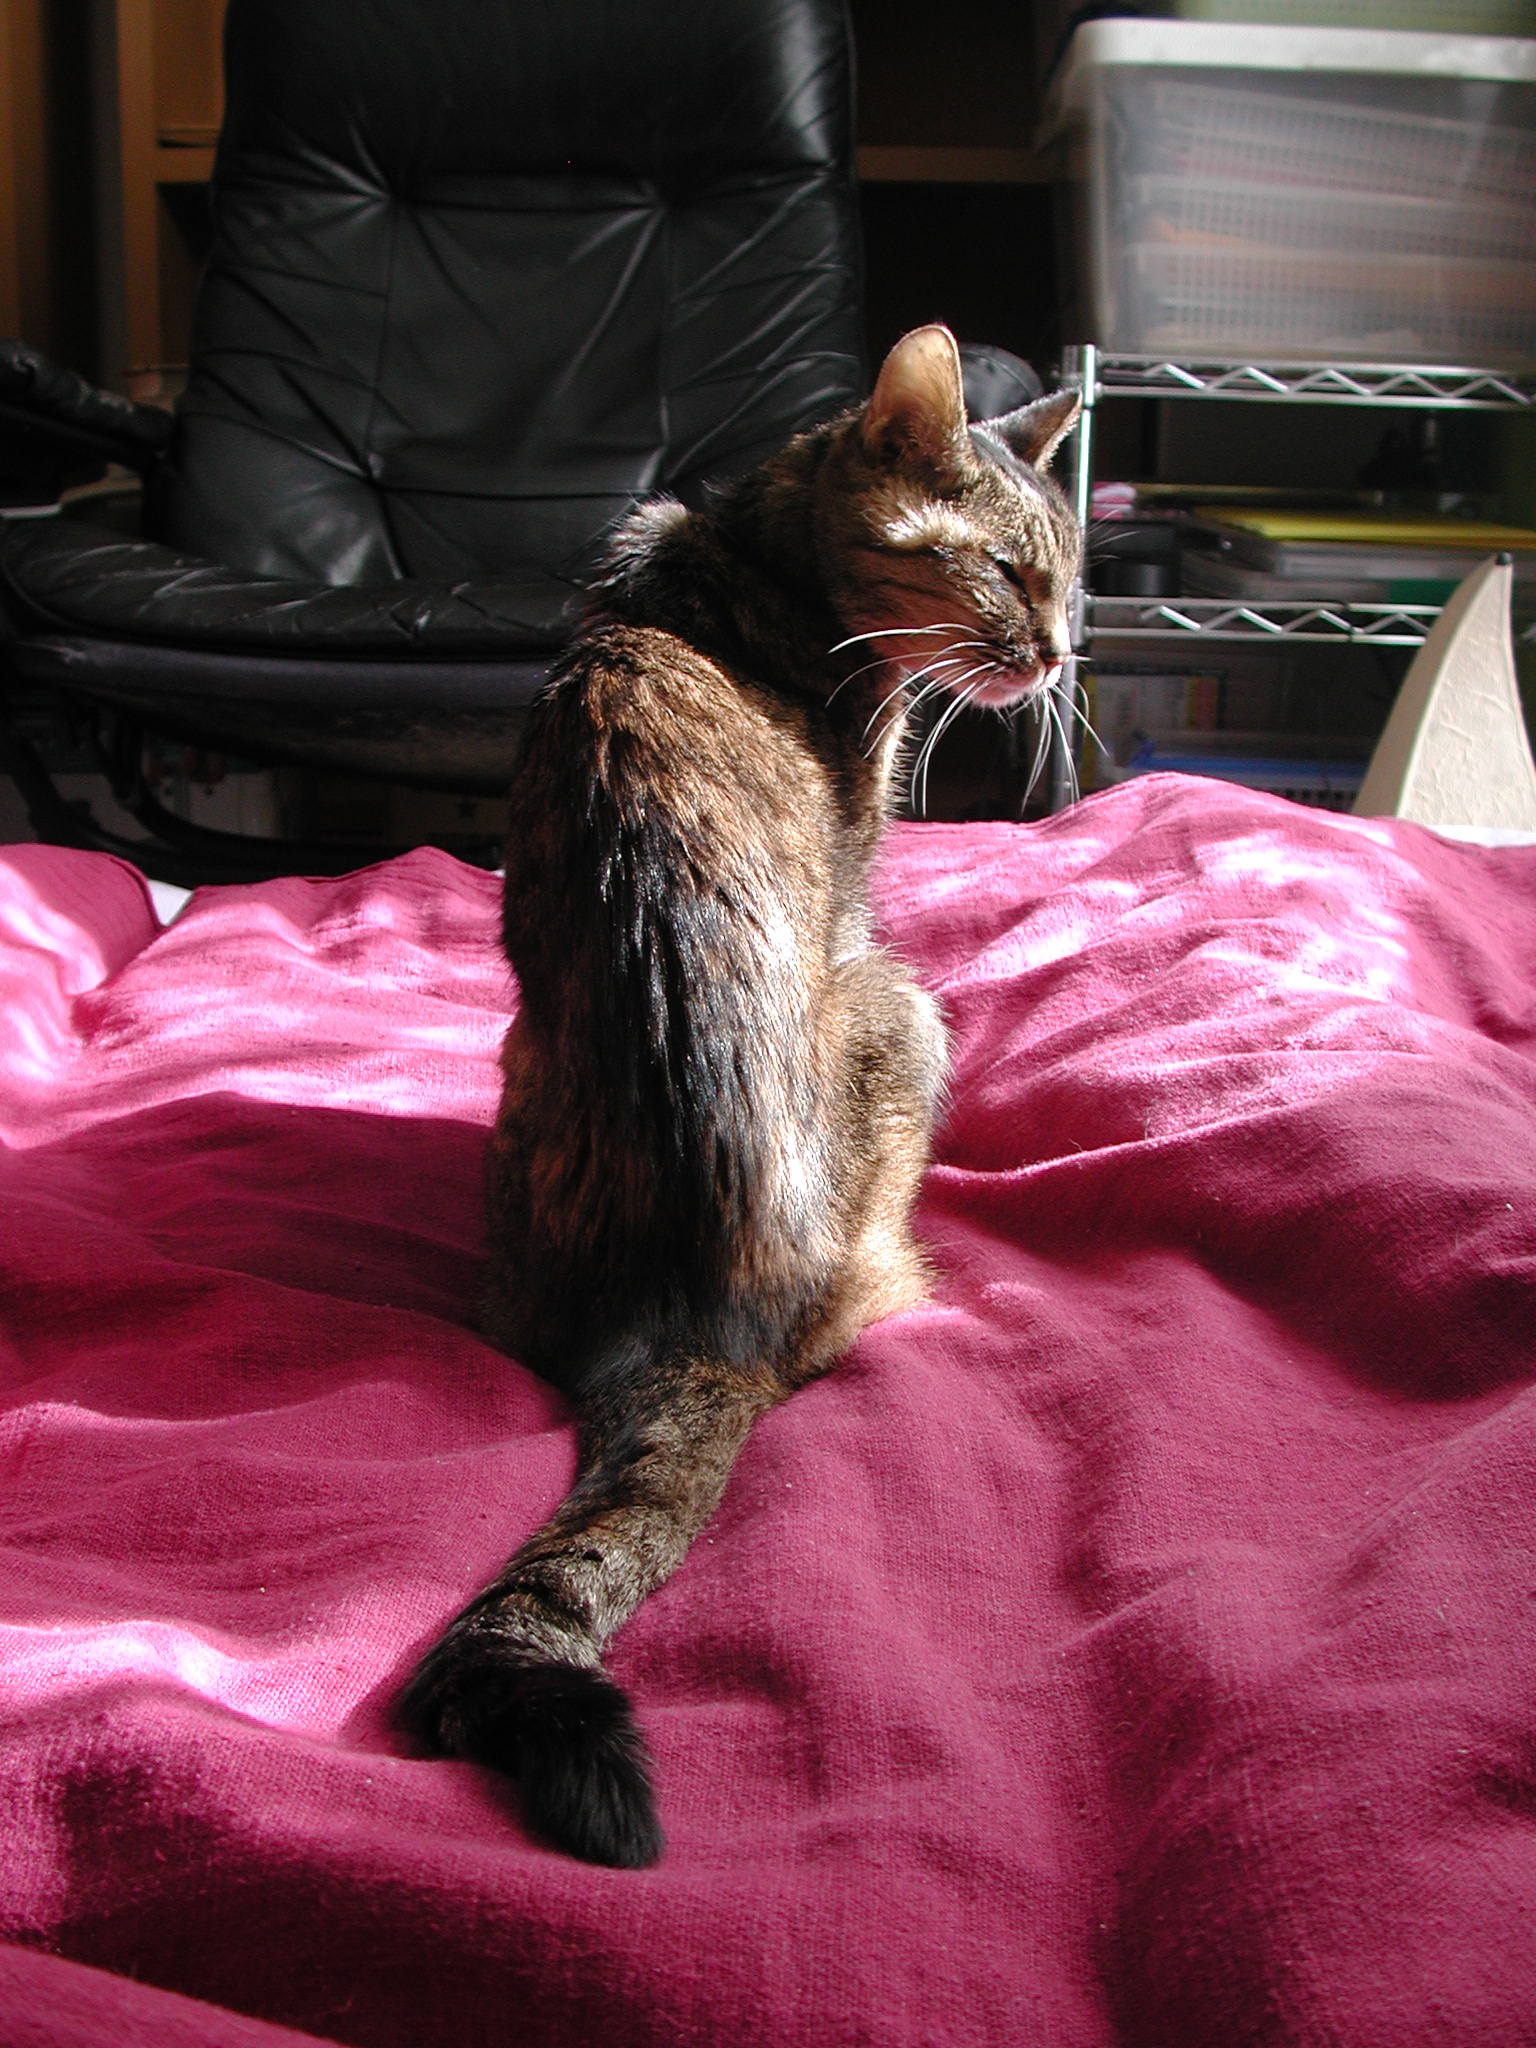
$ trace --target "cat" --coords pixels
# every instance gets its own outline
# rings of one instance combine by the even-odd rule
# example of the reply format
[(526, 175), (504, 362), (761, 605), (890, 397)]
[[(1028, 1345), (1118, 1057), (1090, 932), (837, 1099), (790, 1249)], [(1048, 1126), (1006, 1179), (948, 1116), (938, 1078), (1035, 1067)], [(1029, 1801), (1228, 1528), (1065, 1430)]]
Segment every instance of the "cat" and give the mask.
[(908, 1224), (945, 1086), (947, 1039), (937, 1004), (873, 938), (865, 884), (888, 814), (907, 710), (926, 691), (1007, 707), (1043, 692), (1069, 650), (1065, 600), (1080, 557), (1077, 522), (1044, 468), (1078, 414), (1077, 394), (1059, 391), (1000, 419), (967, 427), (959, 353), (948, 329), (931, 325), (897, 342), (865, 407), (809, 431), (698, 512), (665, 498), (641, 505), (620, 528), (575, 642), (535, 709), (515, 774), (503, 928), (521, 999), (503, 1048), (504, 1092), (489, 1154), (488, 1337), (569, 1394), (579, 1414), (579, 1478), (565, 1502), (426, 1655), (404, 1697), (406, 1721), (430, 1749), (489, 1763), (515, 1779), (530, 1829), (573, 1855), (622, 1867), (650, 1864), (663, 1849), (647, 1758), (629, 1702), (600, 1663), (605, 1640), (675, 1567), (717, 1506), (735, 1457), (756, 1417), (836, 1361), (866, 1324), (923, 1301), (931, 1277)]

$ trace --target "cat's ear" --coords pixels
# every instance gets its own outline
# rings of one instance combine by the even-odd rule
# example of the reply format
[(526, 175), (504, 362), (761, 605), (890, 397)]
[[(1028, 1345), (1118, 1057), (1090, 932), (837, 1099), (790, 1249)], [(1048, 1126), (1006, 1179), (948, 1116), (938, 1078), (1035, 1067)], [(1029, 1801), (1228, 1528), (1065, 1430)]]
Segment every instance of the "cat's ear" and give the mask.
[(864, 445), (872, 454), (905, 455), (939, 471), (968, 468), (973, 460), (967, 432), (960, 356), (955, 339), (946, 327), (934, 324), (913, 330), (896, 343), (884, 362), (864, 414), (861, 430)]
[(1075, 390), (1063, 389), (1049, 394), (997, 419), (985, 423), (988, 431), (999, 439), (1020, 460), (1042, 471), (1047, 467), (1058, 446), (1076, 423), (1081, 409), (1081, 393)]

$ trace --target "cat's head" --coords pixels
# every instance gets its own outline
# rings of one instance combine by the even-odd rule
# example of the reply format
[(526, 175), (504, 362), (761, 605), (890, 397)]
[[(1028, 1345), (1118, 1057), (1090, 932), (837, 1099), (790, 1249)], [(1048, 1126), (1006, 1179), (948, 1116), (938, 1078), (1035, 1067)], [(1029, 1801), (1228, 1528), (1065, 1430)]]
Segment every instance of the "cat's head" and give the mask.
[(928, 326), (909, 333), (890, 351), (870, 398), (845, 438), (835, 508), (829, 511), (826, 555), (831, 593), (851, 635), (868, 636), (868, 650), (899, 671), (976, 702), (1006, 706), (1038, 693), (1053, 681), (1070, 649), (1066, 604), (1081, 552), (1079, 527), (1065, 496), (1045, 472), (1052, 455), (1079, 415), (1078, 393), (1056, 392), (997, 420), (967, 424), (958, 348), (946, 327)]

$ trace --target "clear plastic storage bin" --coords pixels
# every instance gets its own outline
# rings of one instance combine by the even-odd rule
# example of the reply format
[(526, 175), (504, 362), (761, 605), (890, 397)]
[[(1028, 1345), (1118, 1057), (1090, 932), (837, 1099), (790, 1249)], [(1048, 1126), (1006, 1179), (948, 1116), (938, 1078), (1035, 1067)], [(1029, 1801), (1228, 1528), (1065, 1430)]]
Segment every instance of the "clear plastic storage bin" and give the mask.
[(1079, 28), (1052, 96), (1047, 134), (1066, 152), (1078, 278), (1076, 334), (1110, 350), (1187, 356), (1243, 354), (1512, 367), (1536, 365), (1536, 41), (1115, 18)]

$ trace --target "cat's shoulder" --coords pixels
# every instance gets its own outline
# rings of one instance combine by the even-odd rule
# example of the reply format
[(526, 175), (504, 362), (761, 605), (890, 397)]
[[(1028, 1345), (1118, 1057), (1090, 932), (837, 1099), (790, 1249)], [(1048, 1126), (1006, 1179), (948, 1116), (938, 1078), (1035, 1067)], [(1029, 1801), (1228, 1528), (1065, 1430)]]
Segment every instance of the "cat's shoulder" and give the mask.
[(687, 546), (693, 518), (686, 506), (672, 496), (660, 496), (640, 502), (614, 528), (591, 592), (596, 599), (615, 598), (646, 584), (669, 557)]
[(582, 634), (587, 639), (617, 625), (657, 628), (694, 647), (723, 651), (748, 567), (729, 553), (715, 520), (667, 495), (637, 504), (613, 529), (603, 563), (590, 587)]

